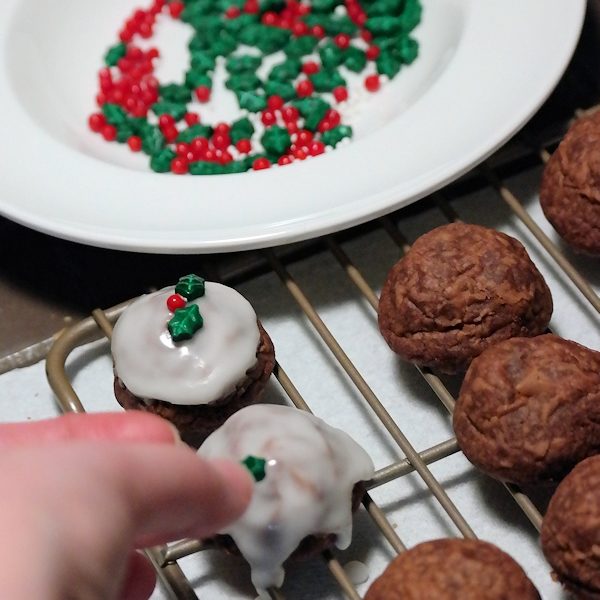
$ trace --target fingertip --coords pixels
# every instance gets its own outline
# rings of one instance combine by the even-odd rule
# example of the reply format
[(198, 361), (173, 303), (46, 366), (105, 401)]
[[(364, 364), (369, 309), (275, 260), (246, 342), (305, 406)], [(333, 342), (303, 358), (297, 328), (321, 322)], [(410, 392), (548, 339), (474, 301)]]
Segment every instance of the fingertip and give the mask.
[(247, 469), (231, 460), (219, 459), (208, 461), (212, 469), (217, 475), (222, 482), (225, 493), (226, 506), (223, 511), (229, 521), (233, 521), (243, 514), (251, 500), (254, 488), (254, 481)]

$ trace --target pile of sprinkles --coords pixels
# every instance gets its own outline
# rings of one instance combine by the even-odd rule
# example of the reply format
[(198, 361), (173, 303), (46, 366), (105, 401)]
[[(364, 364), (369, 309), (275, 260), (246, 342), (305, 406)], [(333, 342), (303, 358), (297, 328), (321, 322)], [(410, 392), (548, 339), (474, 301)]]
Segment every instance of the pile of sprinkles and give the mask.
[[(322, 154), (353, 134), (350, 126), (343, 123), (336, 106), (349, 100), (349, 90), (344, 73), (362, 74), (364, 88), (373, 93), (418, 56), (418, 43), (409, 34), (421, 20), (421, 0), (154, 0), (149, 10), (136, 9), (119, 32), (119, 41), (105, 54), (105, 65), (99, 72), (99, 90), (96, 101), (101, 110), (89, 116), (89, 128), (107, 140), (127, 144), (131, 151), (148, 154), (152, 171), (163, 173), (208, 175), (260, 170)], [(190, 63), (183, 82), (160, 83), (153, 73), (161, 52), (156, 48), (142, 49), (135, 41), (152, 39), (158, 18), (181, 19), (195, 30), (189, 45)], [(190, 102), (208, 103), (211, 98), (213, 76), (220, 63), (227, 70), (226, 88), (236, 95), (241, 117), (230, 123), (205, 124), (200, 115), (189, 108)], [(264, 59), (268, 56), (281, 57), (263, 77), (257, 75)]]

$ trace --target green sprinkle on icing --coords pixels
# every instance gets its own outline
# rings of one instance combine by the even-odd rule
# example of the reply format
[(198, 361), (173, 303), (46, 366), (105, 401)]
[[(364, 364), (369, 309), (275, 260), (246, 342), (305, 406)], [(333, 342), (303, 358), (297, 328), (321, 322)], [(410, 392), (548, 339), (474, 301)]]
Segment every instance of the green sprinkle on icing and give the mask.
[(256, 482), (262, 481), (266, 476), (266, 459), (249, 455), (241, 462), (250, 472), (254, 478)]
[(194, 274), (190, 274), (180, 278), (175, 287), (175, 292), (186, 298), (188, 302), (205, 295), (205, 279)]
[(191, 338), (203, 325), (203, 319), (196, 304), (190, 304), (183, 308), (177, 309), (168, 324), (168, 329), (174, 342), (177, 342)]

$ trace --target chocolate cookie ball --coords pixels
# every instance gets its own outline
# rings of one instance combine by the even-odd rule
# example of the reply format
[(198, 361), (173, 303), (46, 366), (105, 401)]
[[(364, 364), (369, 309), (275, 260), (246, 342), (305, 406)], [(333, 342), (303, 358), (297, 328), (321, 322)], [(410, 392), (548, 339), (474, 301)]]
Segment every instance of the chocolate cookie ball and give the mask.
[(472, 359), (492, 344), (511, 337), (538, 335), (546, 330), (552, 311), (552, 298), (547, 285), (520, 242), (509, 236), (491, 229), (476, 225), (454, 223), (435, 229), (419, 238), (408, 253), (392, 268), (384, 284), (379, 305), (379, 327), (389, 346), (405, 360), (450, 373), (466, 369)]
[(600, 598), (600, 455), (586, 459), (577, 465), (558, 487), (548, 507), (543, 523), (541, 534), (542, 549), (547, 559), (553, 568), (559, 580), (579, 598), (596, 600)]
[(545, 215), (562, 238), (576, 250), (591, 254), (600, 254), (600, 113), (597, 112), (576, 122), (567, 133), (545, 168), (540, 191), (540, 202)]
[(464, 380), (455, 409), (453, 423), (459, 445), (468, 459), (480, 469), (496, 478), (522, 484), (559, 481), (577, 462), (600, 451), (600, 353), (553, 335), (545, 335), (532, 338), (515, 338), (504, 341), (488, 349), (472, 362)]
[(516, 600), (539, 600), (539, 594), (520, 566), (508, 555), (493, 545), (483, 541), (460, 539), (442, 539), (420, 544), (397, 557), (368, 590), (365, 600)]

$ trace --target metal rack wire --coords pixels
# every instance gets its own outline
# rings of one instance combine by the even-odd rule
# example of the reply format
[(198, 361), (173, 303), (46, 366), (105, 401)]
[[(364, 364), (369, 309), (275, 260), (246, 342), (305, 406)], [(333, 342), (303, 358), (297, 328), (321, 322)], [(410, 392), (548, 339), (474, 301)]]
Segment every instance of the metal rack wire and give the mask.
[[(455, 526), (457, 534), (470, 538), (475, 538), (474, 531), (427, 466), (459, 452), (456, 440), (452, 438), (425, 450), (418, 452), (375, 394), (329, 329), (304, 291), (289, 272), (282, 251), (267, 250), (261, 253), (262, 269), (274, 272), (330, 352), (330, 357), (341, 368), (358, 391), (368, 408), (384, 426), (404, 458), (377, 471), (368, 486), (369, 490), (386, 484), (415, 471)], [(91, 317), (68, 329), (58, 338), (47, 357), (47, 376), (63, 411), (81, 412), (85, 410), (66, 375), (65, 363), (74, 348), (103, 335), (110, 338), (112, 326), (127, 305), (126, 303), (106, 310), (95, 310)], [(496, 165), (490, 161), (480, 168), (477, 174), (511, 209), (592, 307), (600, 315), (600, 299), (593, 289), (562, 252), (542, 230), (504, 181)], [(148, 555), (156, 567), (163, 582), (174, 598), (196, 599), (197, 595), (178, 564), (179, 559), (210, 547), (209, 543), (192, 540), (184, 540), (165, 547), (148, 549)], [(328, 251), (372, 309), (371, 315), (376, 320), (378, 301), (377, 295), (343, 249), (336, 234), (313, 242), (312, 251)], [(401, 553), (407, 547), (367, 490), (362, 503), (371, 519), (395, 552)], [(322, 557), (347, 599), (360, 600), (359, 593), (332, 552), (327, 550)], [(536, 530), (540, 529), (542, 516), (532, 500), (515, 485), (503, 484)], [(276, 363), (274, 376), (293, 405), (306, 412), (311, 409), (281, 365)], [(410, 248), (401, 230), (403, 211), (379, 219), (378, 224), (404, 253)], [(451, 414), (456, 400), (438, 376), (429, 370), (416, 367), (423, 378)], [(452, 193), (442, 192), (434, 195), (433, 201), (448, 221), (461, 220), (453, 206)], [(549, 154), (546, 146), (529, 149), (540, 161), (547, 162)], [(282, 591), (274, 589), (268, 591), (273, 599), (283, 600)]]

